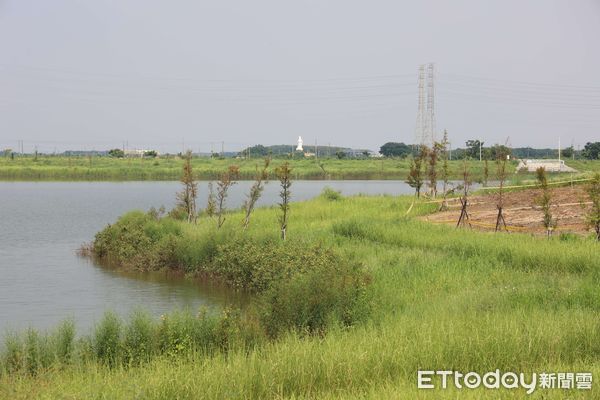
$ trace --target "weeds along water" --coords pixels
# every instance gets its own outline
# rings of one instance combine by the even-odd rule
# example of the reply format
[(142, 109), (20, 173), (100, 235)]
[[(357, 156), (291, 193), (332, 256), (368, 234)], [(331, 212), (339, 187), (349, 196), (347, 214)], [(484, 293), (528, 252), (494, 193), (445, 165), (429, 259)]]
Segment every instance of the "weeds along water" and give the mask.
[[(215, 221), (201, 217), (197, 226), (148, 216), (144, 213), (129, 214), (122, 220), (138, 224), (146, 237), (140, 242), (131, 242), (119, 257), (132, 261), (140, 249), (168, 240), (176, 242), (174, 253), (158, 245), (156, 254), (169, 254), (173, 268), (182, 268), (189, 273), (213, 274), (233, 285), (248, 286), (259, 296), (265, 296), (263, 305), (251, 319), (229, 310), (220, 315), (193, 312), (177, 313), (155, 320), (140, 312), (122, 320), (109, 313), (88, 336), (78, 336), (67, 322), (48, 334), (31, 331), (7, 337), (2, 353), (0, 397), (13, 398), (226, 398), (456, 398), (456, 390), (424, 392), (416, 389), (417, 369), (479, 371), (499, 369), (523, 372), (585, 371), (600, 374), (600, 249), (596, 241), (581, 236), (567, 241), (516, 234), (491, 234), (428, 224), (412, 218), (435, 210), (432, 204), (416, 203), (407, 216), (413, 197), (345, 197), (329, 194), (310, 201), (292, 204), (286, 244), (280, 244), (276, 208), (257, 209), (246, 232), (239, 235), (243, 212), (230, 212), (224, 227), (215, 234)], [(283, 272), (284, 278), (271, 275), (277, 263), (260, 271), (247, 267), (258, 262), (257, 249), (268, 244), (264, 266), (287, 255), (298, 269), (311, 253), (321, 254), (307, 271), (334, 271), (323, 281), (333, 290), (320, 290), (305, 297), (327, 306), (316, 330), (306, 323), (316, 310), (300, 298), (306, 289), (319, 284), (318, 275)], [(282, 310), (279, 328), (270, 334), (266, 323), (274, 309)], [(499, 393), (479, 390), (460, 393), (461, 398), (496, 398)], [(597, 384), (591, 393), (570, 392), (574, 398), (594, 398), (599, 396)], [(228, 265), (226, 273), (215, 269), (209, 262), (218, 259)], [(522, 398), (525, 393), (518, 390), (501, 393), (504, 398)], [(547, 391), (547, 398), (563, 398), (563, 391)], [(120, 238), (118, 230), (104, 232), (107, 237)], [(331, 285), (334, 274), (349, 277)], [(349, 266), (336, 273), (339, 259)], [(353, 309), (355, 319), (344, 320)], [(130, 268), (140, 267), (133, 260)], [(297, 320), (289, 316), (305, 315)]]
[[(181, 157), (172, 156), (153, 159), (141, 158), (82, 157), (46, 156), (32, 157), (26, 156), (13, 159), (9, 157), (0, 157), (0, 179), (9, 180), (175, 180), (180, 179), (183, 162)], [(404, 179), (409, 169), (409, 161), (405, 159), (342, 159), (333, 158), (307, 159), (295, 159), (281, 158), (267, 170), (269, 178), (274, 179), (276, 165), (282, 161), (289, 161), (293, 170), (292, 179)], [(254, 179), (257, 169), (263, 162), (261, 158), (251, 159), (228, 159), (193, 157), (192, 164), (197, 179), (216, 180), (225, 168), (234, 162), (239, 165), (241, 179)], [(459, 179), (460, 161), (450, 161), (450, 172), (453, 179)], [(483, 165), (473, 164), (472, 169), (474, 178), (483, 177)], [(516, 164), (511, 166), (513, 172)]]

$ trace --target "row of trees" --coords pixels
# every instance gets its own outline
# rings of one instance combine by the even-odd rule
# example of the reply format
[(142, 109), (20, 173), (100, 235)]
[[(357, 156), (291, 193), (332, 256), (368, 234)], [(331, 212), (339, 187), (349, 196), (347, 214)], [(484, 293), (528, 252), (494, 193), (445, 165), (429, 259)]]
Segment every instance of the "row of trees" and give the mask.
[[(179, 219), (185, 219), (189, 223), (196, 223), (199, 215), (196, 204), (198, 196), (198, 190), (197, 183), (194, 177), (192, 166), (192, 154), (189, 150), (185, 155), (181, 180), (183, 187), (177, 195), (177, 203), (175, 208), (171, 211), (170, 215)], [(208, 187), (208, 199), (205, 211), (206, 216), (210, 218), (216, 218), (216, 225), (219, 230), (226, 220), (226, 201), (229, 189), (239, 180), (239, 166), (231, 165), (219, 177), (217, 181), (216, 194), (211, 181)], [(279, 204), (281, 213), (278, 220), (281, 238), (286, 240), (289, 216), (291, 195), (291, 176), (292, 170), (288, 162), (278, 166), (275, 170), (281, 186), (280, 196), (281, 200)], [(241, 226), (245, 230), (249, 227), (252, 212), (261, 196), (268, 178), (268, 169), (272, 160), (266, 157), (261, 168), (257, 168), (255, 180), (243, 205), (244, 215)]]
[(448, 153), (447, 149), (448, 145), (448, 138), (447, 133), (445, 130), (442, 142), (435, 142), (431, 149), (424, 145), (419, 146), (416, 156), (412, 157), (408, 175), (406, 181), (409, 185), (415, 189), (415, 193), (417, 197), (421, 197), (421, 191), (424, 185), (428, 183), (429, 193), (431, 197), (435, 198), (437, 194), (438, 170), (438, 165), (441, 160), (442, 165), (439, 178), (441, 178), (443, 183), (443, 196), (445, 201), (449, 188), (448, 184), (449, 180)]
[[(543, 216), (542, 221), (547, 233), (547, 236), (551, 236), (558, 224), (558, 218), (553, 214), (552, 209), (554, 205), (552, 199), (552, 195), (549, 187), (545, 169), (541, 167), (536, 170), (538, 186), (541, 191), (541, 195), (535, 200), (542, 210)], [(596, 239), (600, 242), (600, 174), (596, 173), (592, 179), (590, 184), (586, 190), (590, 199), (589, 203), (590, 205), (589, 209), (584, 216), (588, 227), (595, 231)], [(580, 204), (585, 208), (585, 203)]]
[(600, 158), (600, 142), (588, 142), (584, 147), (582, 154), (583, 157), (590, 160), (599, 160)]
[[(416, 197), (420, 198), (423, 185), (428, 185), (428, 195), (432, 198), (436, 198), (437, 191), (438, 168), (443, 182), (442, 200), (440, 210), (447, 210), (447, 196), (450, 191), (448, 185), (448, 158), (447, 154), (448, 136), (445, 130), (442, 142), (436, 142), (431, 149), (426, 146), (419, 146), (417, 155), (411, 158), (410, 169), (406, 181), (409, 185), (414, 188)], [(497, 213), (495, 231), (503, 230), (508, 231), (504, 215), (504, 185), (508, 175), (507, 164), (509, 149), (498, 145), (495, 152), (496, 176), (498, 184), (495, 194)], [(545, 169), (541, 167), (536, 172), (538, 187), (541, 193), (534, 201), (540, 206), (543, 215), (542, 222), (549, 237), (556, 228), (559, 220), (552, 213), (553, 204)], [(600, 174), (596, 174), (587, 190), (590, 199), (591, 206), (585, 216), (588, 226), (594, 229), (597, 238), (600, 242)], [(463, 160), (463, 178), (462, 187), (463, 191), (460, 198), (461, 212), (456, 226), (471, 226), (468, 210), (468, 198), (470, 182), (470, 176), (468, 160), (466, 156)], [(485, 175), (487, 181), (488, 169), (488, 163), (486, 159), (485, 166)]]
[[(466, 157), (491, 161), (498, 159), (498, 156), (502, 154), (509, 154), (519, 158), (558, 158), (558, 151), (555, 149), (536, 149), (528, 147), (511, 149), (505, 145), (496, 144), (492, 146), (485, 147), (484, 142), (476, 139), (466, 141), (465, 148), (457, 148), (452, 151), (453, 159), (462, 159)], [(421, 146), (395, 142), (389, 142), (380, 147), (379, 153), (386, 157), (396, 157), (405, 158), (412, 155), (417, 156)], [(566, 159), (575, 156), (586, 159), (592, 160), (596, 160), (600, 159), (600, 142), (588, 142), (581, 151), (577, 151), (571, 146), (561, 150), (561, 156)]]

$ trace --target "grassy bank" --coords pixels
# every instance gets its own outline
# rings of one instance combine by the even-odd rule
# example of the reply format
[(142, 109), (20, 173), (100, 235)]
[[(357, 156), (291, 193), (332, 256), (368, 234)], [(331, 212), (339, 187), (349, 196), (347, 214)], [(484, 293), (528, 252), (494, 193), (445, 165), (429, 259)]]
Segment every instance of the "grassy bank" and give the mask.
[[(417, 205), (406, 218), (413, 197), (358, 197), (337, 199), (322, 197), (311, 201), (292, 205), (288, 242), (319, 243), (324, 249), (331, 249), (348, 263), (360, 263), (370, 278), (368, 289), (371, 307), (367, 318), (349, 326), (330, 321), (324, 334), (308, 334), (292, 329), (266, 339), (259, 324), (256, 336), (240, 335), (245, 328), (234, 329), (226, 348), (205, 338), (198, 343), (214, 343), (207, 351), (194, 346), (175, 354), (163, 352), (140, 364), (98, 362), (99, 355), (79, 356), (35, 373), (6, 373), (6, 356), (0, 383), (0, 398), (141, 398), (160, 399), (183, 398), (432, 398), (524, 398), (522, 390), (416, 390), (416, 378), (418, 369), (471, 371), (560, 372), (592, 372), (594, 376), (593, 392), (539, 389), (530, 398), (598, 398), (600, 391), (600, 261), (598, 243), (587, 239), (543, 239), (517, 234), (487, 234), (431, 225), (411, 218), (432, 210), (434, 205)], [(209, 261), (234, 253), (210, 250), (233, 243), (231, 236), (247, 237), (255, 244), (278, 237), (276, 208), (258, 209), (247, 232), (239, 233), (240, 213), (229, 214), (220, 235), (211, 235), (215, 222), (204, 217), (197, 226), (166, 220), (144, 223), (144, 237), (154, 238), (151, 254), (168, 254), (168, 266), (194, 272), (218, 273)], [(139, 251), (130, 239), (131, 248), (118, 257), (131, 261), (130, 267), (148, 266), (148, 259), (132, 260)], [(196, 335), (184, 329), (172, 336), (175, 343), (189, 343)], [(160, 252), (170, 234), (178, 244), (165, 253)], [(163, 321), (151, 321), (149, 330), (159, 331)], [(218, 328), (222, 317), (215, 317), (205, 324)], [(118, 343), (125, 343), (127, 329), (122, 328)], [(187, 322), (184, 326), (204, 326), (204, 322)], [(205, 245), (214, 237), (217, 247)], [(253, 279), (239, 278), (244, 286)], [(131, 326), (133, 318), (122, 325)]]
[[(35, 157), (17, 157), (13, 160), (8, 157), (0, 157), (0, 180), (87, 180), (91, 181), (104, 180), (176, 180), (180, 179), (183, 160), (177, 157), (152, 159), (136, 158), (121, 159), (106, 157), (61, 157), (39, 156), (36, 162)], [(341, 160), (331, 158), (319, 160), (307, 159), (290, 160), (294, 179), (405, 179), (409, 170), (409, 161), (398, 159), (349, 159)], [(193, 167), (198, 179), (213, 180), (231, 164), (239, 164), (241, 179), (253, 179), (256, 172), (256, 166), (262, 163), (261, 159), (242, 160), (229, 159), (193, 158)], [(459, 179), (461, 175), (462, 161), (452, 161), (449, 168), (453, 179)], [(471, 166), (474, 179), (483, 179), (483, 163), (472, 162)], [(280, 163), (274, 162), (270, 172), (272, 178), (274, 175), (273, 168)], [(516, 165), (511, 165), (512, 171)]]

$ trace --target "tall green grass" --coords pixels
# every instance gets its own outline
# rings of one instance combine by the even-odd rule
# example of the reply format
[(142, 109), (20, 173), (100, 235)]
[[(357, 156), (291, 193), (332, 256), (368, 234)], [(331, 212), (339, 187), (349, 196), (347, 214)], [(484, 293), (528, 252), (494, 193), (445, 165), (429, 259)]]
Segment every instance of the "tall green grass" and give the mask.
[[(39, 156), (36, 162), (34, 157), (25, 156), (12, 159), (8, 157), (0, 157), (0, 180), (72, 180), (97, 181), (124, 180), (176, 180), (180, 178), (183, 162), (179, 157), (151, 159), (136, 158), (118, 159), (107, 157), (81, 157)], [(324, 158), (319, 160), (309, 159), (288, 159), (292, 168), (292, 179), (405, 179), (409, 169), (409, 162), (404, 159), (344, 159)], [(192, 163), (197, 179), (214, 180), (231, 164), (240, 165), (240, 178), (246, 180), (253, 180), (256, 174), (256, 168), (261, 166), (263, 160), (193, 158)], [(473, 162), (471, 166), (473, 176), (477, 181), (483, 178), (483, 163)], [(453, 179), (460, 179), (460, 161), (450, 161), (450, 171)], [(275, 179), (275, 163), (268, 171), (271, 179)]]
[[(133, 317), (121, 323), (119, 357), (124, 357), (114, 367), (97, 361), (93, 353), (85, 358), (80, 342), (68, 366), (42, 369), (34, 376), (28, 373), (4, 373), (0, 381), (0, 398), (146, 398), (153, 399), (188, 398), (324, 398), (329, 399), (378, 398), (525, 398), (523, 391), (458, 390), (426, 391), (416, 389), (417, 369), (448, 369), (484, 372), (496, 369), (519, 372), (593, 372), (594, 380), (592, 392), (538, 389), (530, 398), (600, 398), (600, 269), (600, 248), (595, 241), (584, 238), (574, 240), (544, 239), (521, 234), (491, 234), (431, 225), (412, 218), (432, 211), (435, 206), (417, 202), (408, 213), (413, 197), (358, 197), (331, 200), (325, 197), (292, 205), (289, 240), (317, 241), (344, 254), (350, 262), (360, 262), (373, 278), (367, 287), (371, 310), (367, 320), (349, 327), (332, 322), (324, 335), (305, 335), (291, 330), (270, 341), (235, 324), (229, 325), (217, 319), (198, 324), (196, 314), (139, 323), (141, 334), (128, 334), (130, 326), (138, 325)], [(277, 234), (276, 209), (258, 209), (246, 234), (259, 242)], [(26, 334), (14, 336), (5, 343), (2, 368), (5, 372), (25, 347)], [(202, 240), (211, 232), (206, 221), (196, 226), (181, 225), (179, 234), (187, 237), (180, 251)], [(152, 342), (151, 361), (133, 362), (128, 348), (145, 347)], [(233, 213), (223, 229), (236, 231), (242, 213)], [(188, 343), (209, 343), (208, 350)], [(291, 286), (287, 292), (300, 296)], [(155, 334), (147, 336), (145, 325)]]

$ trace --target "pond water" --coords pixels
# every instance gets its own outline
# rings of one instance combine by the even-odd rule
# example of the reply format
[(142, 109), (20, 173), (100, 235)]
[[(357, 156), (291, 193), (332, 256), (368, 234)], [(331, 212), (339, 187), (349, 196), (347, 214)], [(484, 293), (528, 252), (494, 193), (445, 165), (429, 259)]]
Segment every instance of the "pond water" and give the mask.
[[(80, 330), (86, 330), (109, 309), (125, 316), (139, 306), (156, 316), (174, 309), (189, 307), (195, 310), (203, 305), (212, 308), (243, 301), (238, 295), (222, 288), (158, 274), (126, 273), (94, 265), (90, 260), (76, 256), (76, 251), (81, 244), (92, 241), (95, 233), (127, 211), (164, 205), (167, 209), (173, 206), (176, 192), (181, 188), (179, 182), (0, 182), (0, 335), (9, 330), (20, 330), (30, 326), (42, 329), (53, 327), (64, 318), (73, 318)], [(292, 187), (293, 201), (307, 200), (319, 194), (326, 185), (345, 194), (403, 194), (414, 193), (404, 182), (387, 181), (294, 181)], [(240, 207), (252, 182), (240, 182), (231, 188), (228, 200), (228, 208)], [(272, 181), (266, 187), (258, 206), (277, 204), (279, 185)], [(207, 182), (199, 182), (199, 192), (202, 199), (207, 192)]]

